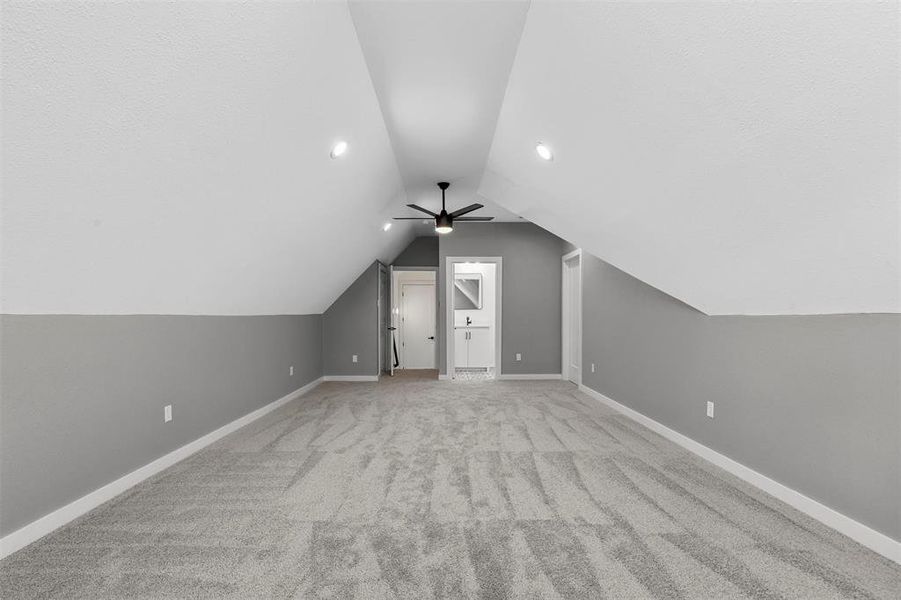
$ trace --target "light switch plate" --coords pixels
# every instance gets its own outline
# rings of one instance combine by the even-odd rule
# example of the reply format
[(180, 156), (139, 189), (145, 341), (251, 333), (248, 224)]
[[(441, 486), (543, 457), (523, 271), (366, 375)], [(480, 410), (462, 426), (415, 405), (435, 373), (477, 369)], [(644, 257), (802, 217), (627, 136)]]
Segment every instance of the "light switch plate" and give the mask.
[(521, 353), (516, 353), (516, 361), (521, 361), (522, 357)]
[(172, 419), (172, 405), (166, 405), (164, 408), (164, 422), (167, 423), (171, 421)]
[(294, 367), (292, 366), (290, 366), (289, 371), (289, 375), (292, 376), (294, 375)]
[(714, 403), (709, 401), (707, 403), (706, 413), (707, 417), (712, 418), (714, 418)]

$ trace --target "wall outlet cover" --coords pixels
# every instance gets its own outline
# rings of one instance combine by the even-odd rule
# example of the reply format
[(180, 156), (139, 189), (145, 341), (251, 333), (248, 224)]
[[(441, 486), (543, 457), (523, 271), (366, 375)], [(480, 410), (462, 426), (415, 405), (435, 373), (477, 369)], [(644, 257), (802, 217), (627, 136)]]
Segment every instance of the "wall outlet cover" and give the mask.
[(358, 355), (354, 354), (353, 356), (352, 354), (352, 361), (353, 363), (357, 363), (358, 361)]
[(521, 361), (522, 357), (521, 353), (516, 353), (516, 361)]

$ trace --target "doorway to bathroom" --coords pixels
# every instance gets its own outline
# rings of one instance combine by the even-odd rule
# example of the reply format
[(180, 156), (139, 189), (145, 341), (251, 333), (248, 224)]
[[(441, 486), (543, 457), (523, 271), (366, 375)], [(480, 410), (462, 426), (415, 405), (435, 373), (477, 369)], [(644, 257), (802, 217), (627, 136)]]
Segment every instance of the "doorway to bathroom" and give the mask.
[(466, 257), (448, 257), (446, 291), (447, 316), (445, 322), (448, 329), (447, 342), (447, 373), (450, 378), (461, 380), (492, 380), (497, 377), (500, 365), (500, 305), (501, 291), (500, 287), (501, 259), (497, 257), (486, 258)]

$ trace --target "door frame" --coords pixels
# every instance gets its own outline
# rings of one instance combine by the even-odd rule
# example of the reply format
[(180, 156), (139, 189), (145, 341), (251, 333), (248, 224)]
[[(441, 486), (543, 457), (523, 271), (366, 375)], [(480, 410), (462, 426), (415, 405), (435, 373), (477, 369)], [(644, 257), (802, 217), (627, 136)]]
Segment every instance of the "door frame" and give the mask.
[[(408, 286), (427, 287), (433, 288), (433, 294), (436, 292), (437, 282), (415, 281), (407, 281), (399, 283), (400, 291), (400, 302), (398, 303), (400, 320), (399, 335), (399, 341), (401, 341), (400, 364), (400, 369), (407, 369), (407, 360), (405, 347), (406, 329), (405, 322), (404, 297), (404, 288)], [(433, 369), (437, 369), (437, 337), (438, 324), (436, 319), (434, 323), (434, 330), (435, 343), (433, 347)]]
[(492, 263), (496, 264), (495, 276), (495, 379), (499, 379), (502, 374), (502, 284), (503, 277), (502, 257), (456, 256), (447, 256), (445, 266), (445, 325), (446, 369), (445, 376), (449, 379), (455, 379), (454, 354), (454, 328), (453, 281), (455, 264), (469, 262)]
[(380, 378), (385, 371), (385, 355), (388, 336), (388, 328), (390, 325), (390, 315), (385, 320), (384, 326), (381, 321), (385, 307), (382, 302), (385, 301), (390, 311), (390, 289), (391, 285), (389, 268), (379, 261), (377, 261), (378, 267), (377, 303), (377, 314), (376, 325), (378, 333), (378, 364), (377, 377)]
[[(390, 269), (391, 273), (390, 287), (391, 291), (391, 323), (397, 335), (397, 341), (400, 341), (400, 304), (398, 300), (400, 296), (400, 286), (403, 282), (397, 280), (402, 278), (402, 274), (408, 272), (434, 272), (434, 279), (428, 283), (434, 283), (435, 291), (435, 300), (436, 312), (435, 316), (436, 328), (435, 361), (437, 371), (440, 365), (439, 345), (440, 341), (440, 310), (441, 306), (439, 292), (440, 288), (439, 281), (439, 268), (435, 266), (399, 266), (391, 265)], [(400, 364), (397, 369), (402, 369), (404, 365)], [(394, 370), (392, 367), (392, 375)]]
[[(570, 368), (571, 360), (570, 351), (573, 320), (578, 327), (577, 336), (579, 337), (578, 354), (579, 371), (577, 384), (581, 386), (584, 367), (582, 353), (581, 335), (584, 310), (581, 300), (584, 296), (582, 292), (583, 286), (583, 262), (582, 249), (579, 248), (562, 256), (561, 265), (562, 269), (561, 340), (562, 359), (561, 368), (561, 378), (565, 381), (570, 381)], [(578, 259), (579, 281), (578, 295), (580, 299), (579, 306), (579, 314), (571, 314), (570, 306), (571, 302), (570, 267), (566, 264), (574, 261)]]

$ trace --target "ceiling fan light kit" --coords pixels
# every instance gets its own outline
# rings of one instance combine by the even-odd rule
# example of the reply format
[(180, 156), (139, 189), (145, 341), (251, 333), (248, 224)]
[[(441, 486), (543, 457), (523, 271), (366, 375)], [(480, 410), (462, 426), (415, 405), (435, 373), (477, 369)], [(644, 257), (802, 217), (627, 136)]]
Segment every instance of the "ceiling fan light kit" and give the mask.
[[(415, 204), (407, 204), (408, 207), (418, 210), (427, 214), (435, 219), (435, 231), (440, 234), (446, 234), (453, 231), (453, 221), (484, 222), (491, 221), (495, 217), (465, 217), (461, 216), (482, 208), (485, 205), (475, 203), (450, 213), (447, 212), (445, 206), (445, 192), (448, 188), (450, 184), (447, 182), (438, 182), (437, 186), (441, 189), (442, 195), (442, 207), (441, 212), (437, 214), (422, 207)], [(395, 217), (394, 220), (421, 220), (421, 217)]]

